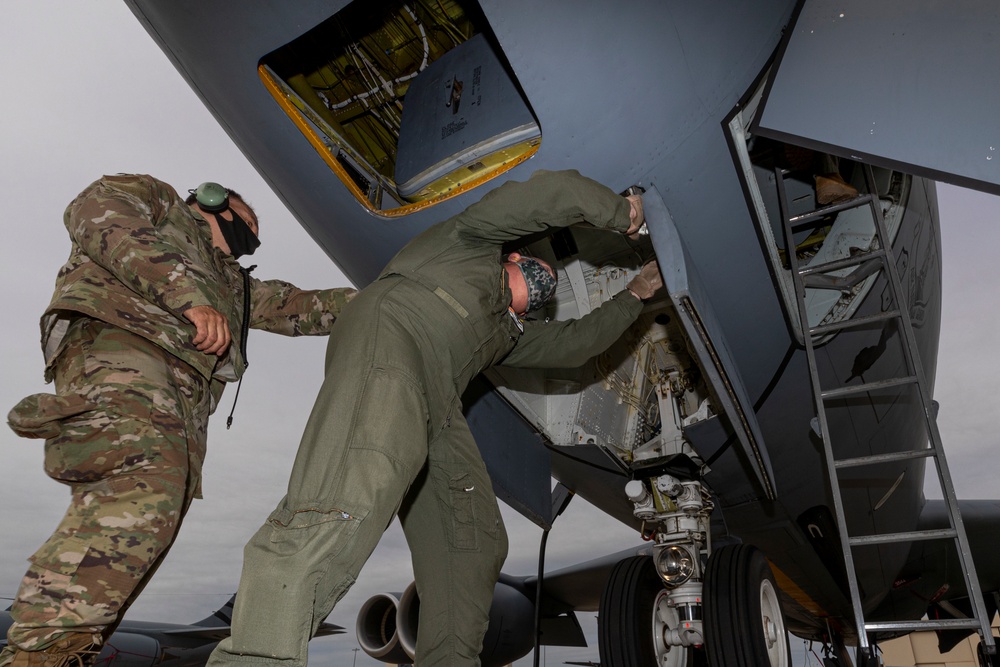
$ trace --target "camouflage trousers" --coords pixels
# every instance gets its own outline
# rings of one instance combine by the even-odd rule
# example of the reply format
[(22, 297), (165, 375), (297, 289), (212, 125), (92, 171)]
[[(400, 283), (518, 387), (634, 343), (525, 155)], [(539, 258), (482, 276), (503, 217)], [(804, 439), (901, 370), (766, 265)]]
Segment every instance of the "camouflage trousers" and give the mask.
[(54, 365), (56, 394), (37, 394), (22, 400), (9, 414), (10, 425), (20, 436), (46, 438), (44, 464), (47, 475), (71, 488), (71, 505), (54, 533), (31, 558), (10, 613), (14, 622), (8, 633), (9, 647), (0, 657), (0, 665), (8, 664), (14, 647), (26, 652), (58, 651), (60, 643), (78, 643), (84, 634), (99, 644), (108, 637), (166, 553), (193, 498), (200, 497), (200, 481), (211, 402), (208, 381), (183, 362), (143, 338), (97, 320), (81, 317), (73, 322)]

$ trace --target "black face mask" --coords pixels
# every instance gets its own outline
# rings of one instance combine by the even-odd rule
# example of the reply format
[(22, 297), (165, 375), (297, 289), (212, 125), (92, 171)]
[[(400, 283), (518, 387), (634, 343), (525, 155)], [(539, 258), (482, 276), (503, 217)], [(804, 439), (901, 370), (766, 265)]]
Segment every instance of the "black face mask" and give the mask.
[(253, 232), (248, 224), (238, 215), (234, 209), (229, 209), (233, 217), (232, 221), (226, 220), (218, 213), (214, 213), (215, 219), (230, 250), (230, 254), (237, 259), (244, 255), (252, 255), (261, 242)]

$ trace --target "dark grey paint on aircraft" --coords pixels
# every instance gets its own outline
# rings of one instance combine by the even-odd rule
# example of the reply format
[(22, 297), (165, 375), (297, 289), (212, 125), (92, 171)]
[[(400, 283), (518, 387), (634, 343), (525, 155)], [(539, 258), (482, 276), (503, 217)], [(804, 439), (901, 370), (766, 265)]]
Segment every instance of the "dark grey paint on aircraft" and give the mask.
[(781, 139), (798, 138), (833, 153), (1000, 195), (1000, 45), (1000, 3), (984, 0), (899, 0), (895, 1), (839, 0), (835, 2), (811, 1), (804, 5), (791, 33), (760, 119), (759, 133)]
[[(524, 180), (535, 170), (574, 168), (620, 192), (634, 183), (656, 184), (701, 273), (705, 288), (752, 402), (768, 383), (788, 348), (789, 337), (720, 123), (766, 64), (793, 9), (790, 1), (676, 3), (648, 2), (623, 3), (608, 19), (597, 22), (575, 2), (483, 1), (481, 5), (542, 130), (542, 143), (535, 157), (482, 187), (409, 215), (390, 219), (363, 210), (267, 92), (256, 75), (257, 60), (336, 12), (345, 2), (254, 2), (252, 11), (232, 12), (188, 0), (169, 5), (131, 0), (140, 18), (161, 44), (175, 45), (165, 50), (230, 135), (312, 236), (356, 285), (365, 286), (404, 243), (425, 228), (460, 211), (507, 179)], [(496, 395), (485, 392), (468, 416), (502, 498), (543, 524), (550, 512), (548, 496), (530, 501), (504, 490), (525, 487), (521, 474), (491, 460), (497, 456), (529, 456), (543, 478), (549, 473), (532, 429)], [(201, 21), (177, 20), (190, 14), (206, 17)], [(211, 16), (226, 24), (227, 30), (217, 30)]]

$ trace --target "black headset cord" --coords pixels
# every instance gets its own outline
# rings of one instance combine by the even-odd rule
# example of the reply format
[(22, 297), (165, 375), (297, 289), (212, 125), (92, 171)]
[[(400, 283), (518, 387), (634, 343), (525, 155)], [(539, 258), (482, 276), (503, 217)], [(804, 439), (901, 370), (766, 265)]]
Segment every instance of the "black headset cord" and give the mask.
[[(244, 362), (244, 374), (249, 366), (247, 354), (247, 340), (249, 332), (251, 298), (250, 297), (250, 273), (258, 267), (255, 264), (247, 268), (240, 266), (239, 270), (243, 277), (243, 313), (240, 334), (240, 349)], [(233, 422), (233, 416), (238, 399), (243, 377), (241, 374), (237, 388), (230, 414), (227, 418), (226, 427), (229, 431)]]

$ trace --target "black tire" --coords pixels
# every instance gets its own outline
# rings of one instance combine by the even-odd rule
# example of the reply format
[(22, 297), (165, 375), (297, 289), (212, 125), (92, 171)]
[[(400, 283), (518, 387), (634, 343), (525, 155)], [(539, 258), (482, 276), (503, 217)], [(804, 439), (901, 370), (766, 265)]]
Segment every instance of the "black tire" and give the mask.
[(659, 598), (667, 592), (655, 570), (652, 558), (640, 556), (622, 560), (616, 564), (602, 593), (598, 621), (600, 663), (602, 667), (694, 667), (704, 664), (704, 651), (675, 647), (658, 656), (654, 638), (658, 621), (655, 612)]
[(791, 656), (777, 587), (768, 563), (760, 551), (750, 545), (729, 545), (716, 550), (710, 557), (706, 570), (704, 597), (706, 647), (709, 664), (715, 667), (791, 667)]

